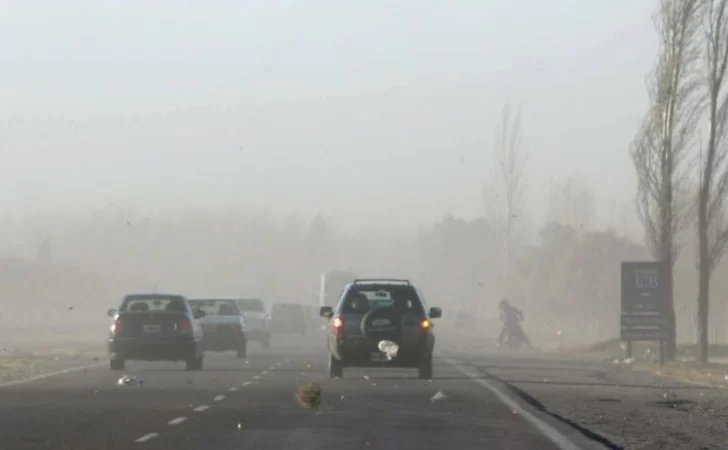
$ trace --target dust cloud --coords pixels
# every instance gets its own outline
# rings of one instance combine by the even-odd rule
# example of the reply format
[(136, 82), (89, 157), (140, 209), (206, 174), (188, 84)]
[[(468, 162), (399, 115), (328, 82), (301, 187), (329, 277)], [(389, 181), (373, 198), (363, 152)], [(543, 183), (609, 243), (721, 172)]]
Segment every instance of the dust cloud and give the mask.
[[(657, 47), (650, 20), (652, 5), (628, 1), (631, 11), (596, 2), (571, 3), (566, 10), (539, 2), (517, 5), (424, 8), (412, 0), (395, 9), (349, 4), (302, 7), (243, 4), (150, 10), (151, 6), (86, 4), (81, 10), (58, 14), (17, 3), (8, 16), (0, 43), (8, 57), (1, 90), (5, 101), (0, 117), (0, 150), (4, 162), (0, 254), (0, 338), (5, 342), (46, 338), (59, 342), (77, 337), (102, 342), (109, 322), (104, 312), (128, 292), (171, 292), (191, 295), (261, 296), (267, 303), (288, 302), (317, 305), (320, 274), (339, 268), (362, 276), (409, 277), (421, 285), (429, 305), (444, 308), (437, 330), (481, 342), (499, 334), (498, 301), (506, 296), (527, 315), (523, 327), (540, 347), (571, 346), (619, 336), (620, 261), (649, 258), (634, 212), (635, 175), (627, 149), (647, 105), (644, 82)], [(693, 340), (696, 280), (692, 239), (686, 239), (675, 268), (675, 303), (680, 341)], [(523, 164), (523, 204), (504, 207), (499, 170), (512, 152)], [(728, 341), (720, 319), (727, 314), (728, 277), (714, 277), (712, 341)], [(498, 110), (512, 99), (524, 109), (513, 108), (512, 131)], [(492, 139), (499, 129), (516, 141)], [(514, 16), (529, 26), (512, 26)], [(715, 270), (725, 273), (728, 260)]]
[[(192, 296), (211, 295), (258, 296), (270, 303), (292, 302), (318, 306), (320, 274), (336, 269), (347, 269), (363, 277), (408, 277), (422, 285), (429, 306), (441, 306), (445, 313), (439, 324), (443, 333), (456, 333), (479, 340), (493, 340), (500, 328), (496, 304), (505, 295), (526, 313), (525, 329), (540, 346), (566, 346), (614, 338), (619, 334), (620, 261), (648, 258), (645, 247), (614, 229), (586, 227), (579, 215), (562, 214), (556, 209), (547, 221), (515, 234), (511, 284), (505, 282), (504, 224), (496, 217), (467, 220), (449, 216), (415, 233), (346, 233), (338, 230), (322, 215), (309, 220), (294, 215), (278, 218), (270, 216), (248, 217), (240, 214), (204, 213), (154, 217), (117, 210), (86, 217), (69, 217), (55, 221), (50, 234), (11, 256), (0, 258), (0, 295), (5, 299), (0, 317), (4, 339), (14, 341), (45, 338), (59, 339), (79, 337), (102, 341), (106, 327), (105, 308), (116, 306), (122, 295), (131, 292), (175, 292)], [(694, 283), (689, 250), (685, 252), (676, 270), (680, 330), (690, 330), (692, 319), (690, 296)], [(19, 236), (25, 230), (43, 229), (43, 219), (4, 222), (5, 234)]]

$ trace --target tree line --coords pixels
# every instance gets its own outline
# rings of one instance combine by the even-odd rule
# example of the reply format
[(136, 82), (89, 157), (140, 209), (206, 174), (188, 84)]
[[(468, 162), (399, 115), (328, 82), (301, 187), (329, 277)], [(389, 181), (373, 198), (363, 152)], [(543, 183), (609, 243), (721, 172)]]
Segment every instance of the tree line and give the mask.
[[(647, 245), (653, 258), (666, 263), (672, 270), (680, 253), (689, 239), (684, 232), (693, 227), (697, 240), (696, 270), (698, 274), (697, 295), (699, 360), (707, 363), (709, 346), (709, 316), (711, 276), (719, 264), (728, 240), (728, 225), (725, 208), (728, 189), (728, 147), (726, 140), (726, 125), (728, 121), (728, 96), (724, 85), (728, 55), (728, 0), (660, 0), (654, 19), (660, 40), (655, 68), (648, 78), (649, 107), (630, 149), (638, 179), (637, 212), (645, 232)], [(670, 323), (667, 358), (675, 359), (677, 338), (673, 283), (669, 290)]]

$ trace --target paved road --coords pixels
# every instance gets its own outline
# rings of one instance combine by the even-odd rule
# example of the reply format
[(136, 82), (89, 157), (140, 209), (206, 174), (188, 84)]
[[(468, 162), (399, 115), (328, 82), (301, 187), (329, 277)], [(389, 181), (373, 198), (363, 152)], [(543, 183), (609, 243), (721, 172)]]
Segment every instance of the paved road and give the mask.
[[(509, 397), (502, 398), (504, 390), (466, 364), (459, 366), (444, 355), (435, 361), (435, 380), (417, 380), (415, 370), (385, 370), (347, 369), (342, 380), (325, 379), (325, 357), (319, 342), (281, 343), (267, 351), (253, 348), (247, 362), (228, 354), (207, 355), (204, 372), (186, 372), (180, 363), (128, 363), (127, 372), (144, 380), (143, 387), (116, 387), (118, 376), (103, 366), (0, 389), (0, 448), (11, 450), (34, 449), (72, 450), (133, 449), (290, 449), (481, 449), (486, 448), (543, 450), (565, 448), (595, 448), (571, 428)], [(296, 387), (313, 380), (320, 380), (323, 392), (323, 405), (316, 413), (302, 408), (293, 400)], [(446, 397), (431, 401), (439, 391)]]

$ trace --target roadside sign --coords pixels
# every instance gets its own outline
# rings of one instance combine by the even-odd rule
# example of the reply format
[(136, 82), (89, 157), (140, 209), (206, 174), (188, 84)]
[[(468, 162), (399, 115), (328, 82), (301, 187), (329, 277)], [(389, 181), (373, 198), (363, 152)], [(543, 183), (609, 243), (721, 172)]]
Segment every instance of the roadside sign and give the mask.
[(646, 262), (622, 262), (621, 267), (621, 341), (662, 341), (668, 339), (669, 314), (668, 294), (670, 271), (668, 266), (662, 262), (644, 261)]

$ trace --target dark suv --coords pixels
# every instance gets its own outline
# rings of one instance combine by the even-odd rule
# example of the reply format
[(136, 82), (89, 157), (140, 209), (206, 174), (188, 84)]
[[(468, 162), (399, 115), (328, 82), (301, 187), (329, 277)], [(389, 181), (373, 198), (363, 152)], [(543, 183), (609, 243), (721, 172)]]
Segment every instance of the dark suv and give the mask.
[[(355, 281), (345, 287), (335, 308), (327, 307), (320, 307), (320, 315), (329, 319), (330, 326), (327, 339), (329, 350), (329, 374), (330, 378), (343, 377), (343, 367), (409, 367), (418, 368), (420, 379), (432, 379), (432, 358), (435, 340), (431, 319), (440, 318), (442, 314), (441, 308), (427, 308), (423, 295), (418, 288), (407, 280), (373, 279)], [(399, 349), (395, 357), (389, 358), (377, 347), (382, 340), (392, 341), (398, 345)]]

